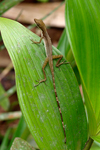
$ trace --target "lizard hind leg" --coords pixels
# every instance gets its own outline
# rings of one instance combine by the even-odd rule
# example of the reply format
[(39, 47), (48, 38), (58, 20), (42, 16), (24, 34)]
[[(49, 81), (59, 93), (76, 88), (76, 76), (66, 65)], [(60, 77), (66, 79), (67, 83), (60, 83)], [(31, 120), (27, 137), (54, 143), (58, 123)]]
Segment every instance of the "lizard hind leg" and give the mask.
[(44, 62), (42, 68), (43, 73), (44, 75), (44, 79), (43, 79), (39, 81), (35, 81), (39, 83), (34, 86), (35, 87), (39, 85), (39, 84), (46, 81), (46, 75), (45, 70), (44, 70), (49, 60), (48, 57), (47, 57)]

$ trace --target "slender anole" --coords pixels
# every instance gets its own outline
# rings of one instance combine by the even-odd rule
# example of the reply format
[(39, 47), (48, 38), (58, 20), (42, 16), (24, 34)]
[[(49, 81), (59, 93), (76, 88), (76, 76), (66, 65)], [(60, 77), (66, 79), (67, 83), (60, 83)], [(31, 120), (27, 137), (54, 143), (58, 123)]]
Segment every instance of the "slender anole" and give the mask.
[[(42, 41), (43, 38), (46, 52), (46, 56), (47, 56), (42, 67), (43, 72), (44, 76), (44, 79), (43, 79), (37, 82), (39, 83), (36, 85), (35, 86), (39, 85), (41, 82), (45, 82), (46, 80), (46, 74), (44, 68), (45, 70), (45, 67), (49, 61), (49, 64), (52, 76), (53, 83), (54, 89), (55, 94), (57, 103), (59, 110), (61, 118), (63, 128), (65, 140), (65, 144), (66, 142), (66, 136), (64, 124), (62, 115), (60, 106), (57, 95), (55, 83), (54, 73), (53, 64), (53, 59), (55, 59), (59, 58), (59, 59), (56, 64), (56, 67), (58, 67), (64, 63), (66, 62), (64, 61), (60, 63), (59, 63), (63, 56), (64, 55), (52, 55), (52, 45), (51, 40), (47, 32), (46, 26), (45, 25), (43, 21), (38, 19), (34, 19), (34, 20), (37, 25), (42, 31), (42, 35), (39, 42), (38, 42), (31, 40), (33, 43), (38, 44)], [(66, 63), (68, 63), (67, 61)]]

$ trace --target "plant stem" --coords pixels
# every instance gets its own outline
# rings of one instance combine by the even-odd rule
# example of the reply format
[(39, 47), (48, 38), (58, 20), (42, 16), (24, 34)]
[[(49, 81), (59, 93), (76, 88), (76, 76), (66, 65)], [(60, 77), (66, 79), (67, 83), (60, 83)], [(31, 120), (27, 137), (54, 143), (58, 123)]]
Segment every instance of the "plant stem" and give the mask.
[(92, 145), (94, 140), (89, 137), (89, 140), (87, 141), (83, 150), (89, 150), (90, 149)]
[(22, 114), (21, 111), (15, 111), (13, 112), (9, 112), (0, 114), (0, 121), (10, 120), (15, 119), (21, 118)]

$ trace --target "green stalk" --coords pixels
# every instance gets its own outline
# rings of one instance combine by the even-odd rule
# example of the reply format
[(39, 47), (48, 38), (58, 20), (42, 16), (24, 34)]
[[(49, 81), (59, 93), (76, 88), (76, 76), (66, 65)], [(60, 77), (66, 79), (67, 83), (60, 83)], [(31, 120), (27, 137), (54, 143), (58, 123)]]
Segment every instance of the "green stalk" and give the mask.
[(89, 137), (89, 140), (87, 141), (83, 150), (89, 150), (90, 149), (92, 145), (94, 140)]

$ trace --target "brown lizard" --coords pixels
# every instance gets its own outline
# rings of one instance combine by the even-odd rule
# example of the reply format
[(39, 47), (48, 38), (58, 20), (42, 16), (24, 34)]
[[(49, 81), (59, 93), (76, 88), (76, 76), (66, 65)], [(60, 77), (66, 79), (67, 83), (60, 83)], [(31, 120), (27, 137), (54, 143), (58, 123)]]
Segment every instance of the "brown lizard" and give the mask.
[[(42, 35), (39, 42), (38, 42), (31, 40), (33, 43), (38, 44), (42, 41), (43, 38), (46, 52), (46, 56), (47, 56), (42, 67), (43, 72), (44, 76), (44, 79), (43, 79), (37, 82), (39, 83), (36, 85), (35, 86), (39, 85), (41, 82), (45, 82), (46, 80), (46, 74), (44, 68), (45, 70), (45, 67), (49, 61), (49, 64), (52, 76), (54, 89), (55, 94), (56, 98), (57, 104), (58, 105), (61, 118), (63, 128), (65, 140), (65, 144), (66, 142), (66, 136), (64, 124), (62, 115), (60, 106), (57, 95), (55, 83), (54, 73), (53, 64), (53, 59), (55, 59), (59, 58), (59, 59), (56, 64), (56, 67), (58, 67), (65, 62), (66, 61), (64, 61), (60, 63), (59, 63), (63, 56), (64, 55), (52, 55), (52, 45), (51, 40), (47, 32), (46, 26), (45, 25), (43, 21), (38, 19), (34, 19), (34, 20), (37, 25), (42, 31)], [(66, 63), (68, 63), (67, 61)]]

